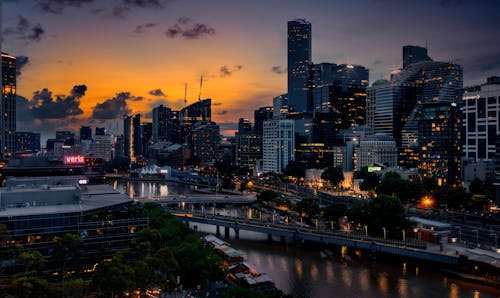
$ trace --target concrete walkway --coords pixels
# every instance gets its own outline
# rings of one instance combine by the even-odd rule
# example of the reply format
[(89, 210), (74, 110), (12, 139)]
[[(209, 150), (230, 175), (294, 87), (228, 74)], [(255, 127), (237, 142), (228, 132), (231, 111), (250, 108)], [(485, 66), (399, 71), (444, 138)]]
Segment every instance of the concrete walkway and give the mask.
[(432, 244), (428, 244), (427, 250), (444, 254), (450, 256), (457, 256), (462, 255), (467, 256), (470, 260), (482, 262), (487, 263), (500, 269), (500, 254), (492, 250), (488, 250), (479, 248), (469, 248), (465, 246), (458, 244), (448, 243), (450, 244), (443, 244), (442, 249), (440, 245)]

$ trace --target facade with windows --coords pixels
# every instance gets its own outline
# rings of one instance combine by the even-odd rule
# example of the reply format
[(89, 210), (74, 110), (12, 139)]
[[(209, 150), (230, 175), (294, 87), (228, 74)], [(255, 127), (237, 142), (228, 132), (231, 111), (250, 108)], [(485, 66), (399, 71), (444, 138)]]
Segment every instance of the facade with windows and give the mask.
[(312, 52), (311, 45), (311, 23), (303, 19), (296, 19), (288, 22), (288, 96), (290, 108), (297, 112), (307, 112), (307, 99), (308, 87), (309, 69), (312, 62), (311, 56)]
[(5, 53), (1, 53), (2, 67), (2, 101), (0, 107), (0, 115), (2, 115), (0, 119), (0, 154), (2, 158), (10, 158), (16, 150), (15, 145), (16, 117), (16, 57), (9, 55)]
[(8, 249), (14, 246), (21, 246), (25, 249), (35, 249), (50, 256), (53, 247), (67, 234), (77, 235), (82, 243), (79, 247), (83, 257), (98, 253), (110, 254), (115, 251), (129, 247), (131, 241), (140, 230), (148, 226), (148, 218), (132, 215), (130, 212), (133, 202), (129, 197), (113, 189), (107, 185), (86, 185), (86, 178), (81, 176), (59, 177), (15, 178), (7, 181), (7, 188), (0, 188), (0, 224), (6, 225), (8, 245), (4, 248)]
[(465, 88), (462, 99), (464, 119), (463, 126), (465, 134), (464, 148), (464, 157), (469, 160), (475, 161), (487, 159), (493, 160), (496, 152), (496, 140), (500, 135), (500, 77), (490, 77), (484, 85)]
[(282, 173), (290, 161), (294, 160), (295, 138), (294, 120), (272, 120), (270, 121), (265, 121), (263, 129), (263, 169), (264, 173), (272, 172), (273, 173)]

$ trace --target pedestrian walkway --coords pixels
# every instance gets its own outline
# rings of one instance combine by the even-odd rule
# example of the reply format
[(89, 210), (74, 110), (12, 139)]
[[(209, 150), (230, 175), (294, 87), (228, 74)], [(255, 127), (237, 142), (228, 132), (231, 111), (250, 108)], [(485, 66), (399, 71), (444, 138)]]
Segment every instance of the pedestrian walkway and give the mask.
[(471, 260), (489, 264), (495, 267), (500, 269), (500, 254), (492, 250), (488, 250), (479, 248), (469, 248), (462, 245), (450, 243), (448, 244), (439, 245), (435, 244), (428, 244), (427, 250), (435, 252), (439, 252), (446, 255), (450, 256), (457, 255), (457, 256), (462, 255), (467, 256), (469, 260)]

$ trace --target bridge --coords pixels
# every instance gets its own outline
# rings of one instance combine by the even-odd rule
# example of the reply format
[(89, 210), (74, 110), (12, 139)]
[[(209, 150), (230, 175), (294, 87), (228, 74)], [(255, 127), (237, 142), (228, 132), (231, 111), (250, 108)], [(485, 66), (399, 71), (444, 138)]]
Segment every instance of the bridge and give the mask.
[(230, 204), (237, 205), (250, 205), (256, 202), (256, 194), (252, 193), (244, 195), (218, 194), (213, 193), (215, 194), (200, 194), (178, 195), (157, 196), (147, 197), (135, 197), (134, 200), (142, 203), (146, 203), (150, 202), (162, 205), (163, 206), (182, 206), (198, 204), (213, 205), (220, 205), (218, 204), (226, 205)]
[(220, 227), (224, 227), (226, 237), (229, 237), (230, 229), (234, 229), (235, 238), (239, 238), (239, 231), (241, 230), (257, 232), (267, 234), (269, 240), (273, 236), (278, 236), (282, 242), (292, 240), (299, 244), (302, 240), (320, 243), (330, 244), (371, 251), (414, 258), (441, 263), (455, 265), (459, 263), (459, 256), (452, 256), (436, 251), (431, 251), (427, 249), (427, 244), (420, 242), (410, 242), (373, 237), (362, 234), (346, 232), (321, 230), (311, 227), (306, 227), (294, 224), (275, 223), (263, 222), (258, 219), (253, 219), (239, 218), (217, 215), (212, 215), (196, 213), (183, 213), (176, 210), (171, 210), (172, 214), (187, 222), (199, 223), (217, 226), (217, 233), (220, 234)]

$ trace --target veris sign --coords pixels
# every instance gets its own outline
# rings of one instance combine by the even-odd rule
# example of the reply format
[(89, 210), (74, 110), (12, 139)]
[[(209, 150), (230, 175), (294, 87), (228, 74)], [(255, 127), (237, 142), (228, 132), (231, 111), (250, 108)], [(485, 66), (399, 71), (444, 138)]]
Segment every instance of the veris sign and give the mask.
[(85, 157), (82, 155), (67, 155), (63, 157), (63, 163), (66, 165), (81, 165), (85, 164)]

